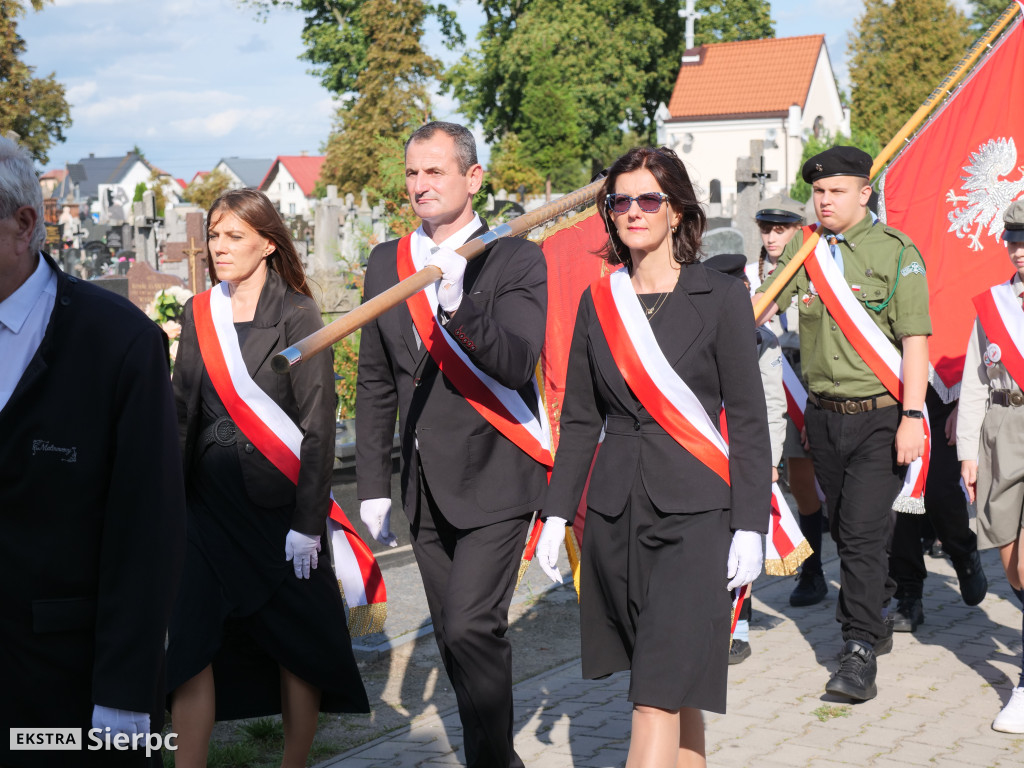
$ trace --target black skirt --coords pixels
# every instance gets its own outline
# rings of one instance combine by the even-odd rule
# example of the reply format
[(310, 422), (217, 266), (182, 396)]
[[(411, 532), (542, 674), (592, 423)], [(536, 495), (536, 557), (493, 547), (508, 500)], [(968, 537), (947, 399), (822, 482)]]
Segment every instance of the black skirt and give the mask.
[(581, 624), (583, 677), (593, 680), (627, 668), (632, 672), (628, 699), (633, 703), (673, 710), (685, 707), (725, 713), (731, 601), (726, 585), (727, 558), (731, 540), (728, 511), (716, 510), (693, 514), (663, 514), (655, 508), (643, 486), (642, 473), (637, 472), (626, 509), (617, 517), (608, 517), (588, 508), (581, 557)]
[[(325, 712), (369, 712), (368, 701), (353, 654), (337, 580), (324, 548), (318, 565), (308, 580), (295, 578), (292, 564), (285, 560), (285, 539), (290, 526), (291, 508), (263, 508), (253, 503), (246, 494), (236, 447), (214, 444), (197, 457), (188, 491), (188, 541), (182, 581), (170, 622), (167, 658), (168, 691), (172, 692), (212, 663), (215, 685), (217, 721), (281, 713), (280, 666), (322, 691), (320, 709)], [(204, 389), (204, 421), (213, 417), (224, 407)]]

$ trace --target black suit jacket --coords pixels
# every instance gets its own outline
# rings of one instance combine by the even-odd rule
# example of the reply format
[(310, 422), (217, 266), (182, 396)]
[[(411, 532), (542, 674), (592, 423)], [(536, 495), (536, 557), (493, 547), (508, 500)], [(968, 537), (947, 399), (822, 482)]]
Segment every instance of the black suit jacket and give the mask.
[(622, 514), (636, 473), (640, 473), (647, 493), (658, 509), (666, 513), (688, 513), (728, 508), (731, 528), (767, 532), (770, 504), (770, 449), (765, 400), (757, 360), (754, 323), (748, 296), (741, 282), (698, 264), (684, 265), (671, 298), (664, 306), (658, 343), (670, 364), (695, 394), (717, 427), (723, 402), (728, 419), (730, 486), (670, 437), (635, 400), (616, 365), (596, 315), (590, 288), (581, 297), (571, 346), (560, 429), (560, 439), (544, 514), (573, 521), (602, 426), (607, 418), (606, 435), (597, 457), (587, 495), (587, 506), (608, 517)]
[[(303, 431), (298, 485), (294, 484), (284, 475), (240, 433), (236, 445), (249, 502), (257, 506), (272, 508), (294, 505), (291, 528), (307, 535), (322, 535), (330, 508), (330, 495), (334, 458), (336, 393), (334, 389), (332, 357), (328, 352), (313, 356), (284, 375), (275, 373), (270, 366), (273, 355), (322, 327), (320, 312), (314, 300), (292, 290), (275, 271), (270, 270), (260, 295), (252, 324), (242, 347), (242, 356), (255, 383), (275, 401)], [(173, 381), (181, 443), (188, 484), (200, 430), (201, 382), (205, 368), (198, 344), (190, 299), (187, 304), (174, 372)]]
[[(527, 514), (542, 507), (547, 470), (492, 427), (440, 372), (424, 346), (418, 348), (410, 312), (404, 303), (363, 327), (360, 346), (356, 402), (358, 494), (360, 498), (390, 498), (391, 450), (397, 411), (402, 447), (402, 500), (408, 512), (418, 495), (420, 461), (431, 493), (448, 520), (459, 528), (470, 528)], [(534, 410), (536, 406), (532, 380), (544, 340), (546, 320), (546, 265), (540, 247), (526, 240), (502, 238), (468, 264), (464, 282), (464, 299), (444, 329), (457, 340), (476, 366), (502, 384), (517, 391)], [(374, 248), (366, 270), (364, 297), (368, 300), (398, 282), (396, 240)]]
[[(0, 681), (0, 727), (91, 727), (92, 704), (150, 713), (155, 730), (162, 724), (165, 632), (184, 551), (184, 491), (169, 377), (166, 338), (157, 325), (124, 298), (59, 272), (56, 299), (44, 338), (0, 416)], [(0, 765), (51, 765), (56, 759), (51, 752), (8, 752), (8, 739), (0, 739)], [(98, 754), (61, 752), (60, 765), (80, 765)]]

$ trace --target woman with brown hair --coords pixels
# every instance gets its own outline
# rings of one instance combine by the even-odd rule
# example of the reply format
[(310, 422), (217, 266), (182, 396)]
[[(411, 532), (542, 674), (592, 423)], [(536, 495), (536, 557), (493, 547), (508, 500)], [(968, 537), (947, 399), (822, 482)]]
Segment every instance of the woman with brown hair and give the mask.
[[(323, 326), (288, 231), (268, 197), (254, 189), (229, 190), (214, 202), (207, 217), (210, 277), (215, 287), (188, 302), (173, 377), (184, 460), (188, 508), (188, 546), (183, 578), (169, 630), (168, 679), (178, 768), (205, 765), (214, 721), (282, 713), (285, 739), (283, 766), (304, 766), (316, 729), (318, 712), (367, 712), (369, 706), (353, 656), (338, 584), (328, 557), (318, 558), (331, 501), (336, 398), (330, 356), (316, 356), (284, 377), (270, 370), (273, 354)], [(293, 456), (279, 446), (292, 444)]]
[[(770, 455), (765, 401), (758, 367), (753, 318), (743, 283), (697, 263), (705, 219), (682, 161), (668, 149), (635, 148), (613, 163), (597, 203), (610, 235), (604, 258), (617, 269), (592, 285), (581, 298), (570, 352), (559, 443), (544, 513), (545, 525), (537, 551), (542, 563), (554, 567), (565, 526), (573, 520), (603, 428), (605, 433), (590, 479), (581, 563), (581, 628), (583, 677), (598, 678), (629, 668), (633, 723), (627, 768), (705, 765), (702, 710), (725, 712), (731, 589), (750, 583), (760, 571), (763, 554), (761, 536), (768, 528), (770, 504)], [(722, 405), (728, 420), (728, 447), (720, 434)]]

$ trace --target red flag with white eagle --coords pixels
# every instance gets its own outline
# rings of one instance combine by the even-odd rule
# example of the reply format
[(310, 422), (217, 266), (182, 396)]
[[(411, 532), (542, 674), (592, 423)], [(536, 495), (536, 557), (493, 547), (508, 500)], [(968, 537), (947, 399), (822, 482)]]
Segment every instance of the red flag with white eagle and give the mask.
[(1000, 238), (1003, 228), (1002, 214), (1008, 205), (1024, 196), (1024, 60), (1024, 26), (1020, 14), (963, 83), (895, 159), (881, 178), (879, 208), (885, 222), (909, 235), (923, 255), (927, 267), (933, 335), (928, 348), (936, 375), (933, 384), (947, 402), (958, 395), (967, 344), (975, 313), (971, 298), (1008, 277), (1013, 270)]

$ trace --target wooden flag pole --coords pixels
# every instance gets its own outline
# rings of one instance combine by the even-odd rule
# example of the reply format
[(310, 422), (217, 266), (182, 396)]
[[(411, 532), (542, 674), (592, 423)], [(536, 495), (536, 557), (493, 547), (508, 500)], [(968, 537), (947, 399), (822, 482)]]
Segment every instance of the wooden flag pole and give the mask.
[[(1018, 11), (1023, 10), (1016, 1), (1010, 4), (983, 35), (972, 46), (967, 53), (876, 157), (871, 168), (870, 177), (874, 178), (882, 168), (895, 154), (940, 102), (968, 72), (982, 54), (1008, 25)], [(819, 236), (815, 233), (806, 240), (754, 305), (754, 313), (759, 324), (776, 296), (794, 276), (817, 243)]]
[[(278, 373), (285, 373), (293, 366), (329, 347), (377, 317), (411, 297), (442, 277), (440, 271), (436, 266), (427, 266), (319, 330), (283, 350), (272, 359), (272, 369)], [(556, 217), (593, 201), (604, 183), (603, 179), (591, 183), (550, 203), (499, 226), (468, 242), (455, 251), (469, 261), (484, 251), (491, 243), (500, 238), (524, 235), (532, 229)]]

